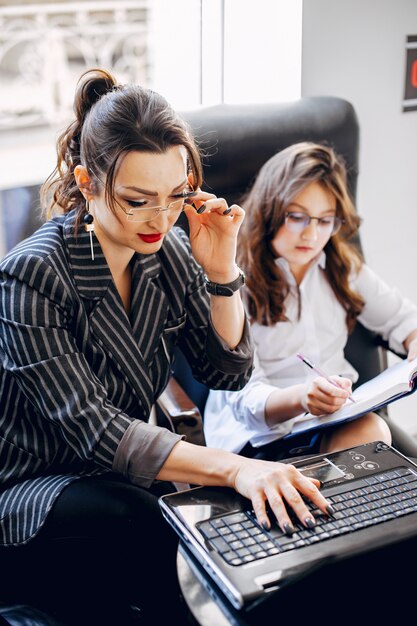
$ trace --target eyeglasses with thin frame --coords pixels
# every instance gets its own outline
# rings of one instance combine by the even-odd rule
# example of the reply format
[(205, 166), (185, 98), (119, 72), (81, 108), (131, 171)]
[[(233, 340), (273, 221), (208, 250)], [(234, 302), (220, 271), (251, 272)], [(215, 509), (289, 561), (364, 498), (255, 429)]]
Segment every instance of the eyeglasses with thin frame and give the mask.
[(118, 203), (119, 207), (122, 209), (126, 216), (127, 221), (136, 222), (146, 222), (151, 220), (157, 218), (160, 213), (166, 212), (173, 215), (177, 214), (179, 215), (183, 209), (187, 199), (196, 193), (192, 190), (184, 191), (179, 198), (173, 201), (166, 206), (159, 205), (149, 206), (148, 201), (144, 200), (136, 201), (124, 201), (130, 204), (140, 205), (139, 206), (131, 207), (127, 210)]
[(344, 221), (343, 219), (337, 216), (313, 217), (301, 212), (290, 212), (285, 212), (285, 225), (290, 232), (297, 233), (301, 232), (309, 226), (312, 220), (317, 220), (317, 228), (320, 233), (334, 235), (339, 231)]

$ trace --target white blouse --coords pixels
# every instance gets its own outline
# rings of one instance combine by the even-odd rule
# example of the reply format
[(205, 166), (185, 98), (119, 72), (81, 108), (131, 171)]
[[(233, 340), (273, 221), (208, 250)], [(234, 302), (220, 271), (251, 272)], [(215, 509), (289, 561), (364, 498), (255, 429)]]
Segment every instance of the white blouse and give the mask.
[[(286, 273), (290, 288), (285, 304), (288, 321), (277, 323), (273, 326), (265, 326), (255, 323), (251, 326), (251, 334), (255, 349), (255, 366), (250, 380), (241, 391), (210, 391), (204, 414), (204, 426), (207, 445), (237, 452), (249, 441), (254, 446), (260, 446), (282, 437), (291, 430), (295, 417), (271, 427), (265, 423), (265, 406), (268, 395), (276, 389), (307, 382), (317, 375), (296, 357), (296, 352), (301, 352), (331, 375), (337, 374), (356, 381), (359, 375), (343, 355), (348, 336), (346, 321), (346, 312), (335, 296), (324, 271), (326, 258), (323, 252), (306, 274), (298, 288), (286, 260), (281, 258), (276, 261)], [(380, 334), (397, 353), (405, 353), (403, 342), (411, 332), (417, 328), (417, 307), (395, 289), (390, 287), (365, 264), (351, 280), (352, 289), (363, 297), (365, 305), (358, 319), (365, 327)]]

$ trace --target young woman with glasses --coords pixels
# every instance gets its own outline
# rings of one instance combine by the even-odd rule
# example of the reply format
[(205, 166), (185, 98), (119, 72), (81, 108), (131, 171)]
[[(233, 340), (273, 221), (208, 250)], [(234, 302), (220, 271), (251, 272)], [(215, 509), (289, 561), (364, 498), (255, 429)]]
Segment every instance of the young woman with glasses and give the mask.
[[(224, 451), (193, 445), (174, 433), (149, 422), (153, 406), (169, 379), (175, 344), (180, 345), (198, 379), (212, 388), (241, 389), (250, 377), (253, 354), (239, 289), (244, 278), (235, 261), (237, 234), (245, 213), (240, 207), (201, 190), (202, 168), (199, 153), (186, 125), (159, 94), (135, 85), (120, 85), (104, 70), (91, 70), (81, 78), (74, 98), (75, 120), (59, 139), (57, 170), (45, 186), (49, 219), (38, 231), (14, 249), (0, 262), (0, 564), (7, 576), (1, 587), (1, 599), (28, 602), (54, 611), (65, 624), (127, 626), (139, 615), (141, 622), (184, 624), (176, 574), (177, 537), (159, 513), (158, 495), (175, 489), (171, 481), (195, 484), (229, 486), (251, 499), (259, 522), (267, 524), (266, 504), (268, 500), (283, 530), (290, 522), (285, 500), (304, 524), (313, 520), (302, 496), (307, 497), (326, 513), (328, 503), (318, 490), (319, 484), (288, 465), (252, 460)], [(173, 224), (184, 210), (190, 226), (190, 238)]]
[[(276, 154), (262, 167), (256, 180), (242, 203), (246, 213), (245, 222), (239, 235), (238, 262), (246, 274), (244, 297), (251, 324), (251, 333), (255, 347), (255, 366), (250, 382), (240, 392), (210, 391), (204, 418), (206, 439), (209, 445), (222, 447), (251, 457), (277, 459), (303, 452), (329, 452), (376, 440), (392, 442), (386, 421), (373, 412), (355, 420), (326, 430), (323, 435), (307, 433), (286, 441), (281, 438), (290, 432), (295, 418), (307, 411), (315, 415), (332, 413), (346, 403), (358, 374), (344, 356), (345, 344), (357, 318), (366, 327), (383, 335), (397, 352), (407, 353), (410, 359), (417, 356), (417, 308), (384, 283), (363, 261), (357, 249), (350, 240), (357, 232), (360, 221), (348, 193), (345, 167), (341, 158), (329, 147), (306, 142), (293, 145)], [(321, 367), (330, 378), (319, 376), (296, 356), (301, 353)]]

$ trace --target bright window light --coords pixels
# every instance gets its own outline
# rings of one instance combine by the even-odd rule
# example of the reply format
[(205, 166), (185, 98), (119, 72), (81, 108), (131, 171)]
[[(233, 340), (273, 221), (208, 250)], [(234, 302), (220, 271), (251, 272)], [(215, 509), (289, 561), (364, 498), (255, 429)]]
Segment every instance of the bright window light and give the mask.
[(223, 102), (234, 103), (277, 102), (298, 99), (301, 93), (302, 0), (241, 0), (155, 0), (150, 4), (151, 12), (149, 36), (152, 64), (152, 87), (166, 96), (173, 106), (182, 110), (192, 108), (200, 104), (207, 105)]
[(301, 96), (302, 0), (256, 0), (256, 2), (245, 2), (241, 0), (225, 0), (225, 44), (224, 67), (224, 100), (229, 103), (243, 103), (285, 101), (296, 99)]

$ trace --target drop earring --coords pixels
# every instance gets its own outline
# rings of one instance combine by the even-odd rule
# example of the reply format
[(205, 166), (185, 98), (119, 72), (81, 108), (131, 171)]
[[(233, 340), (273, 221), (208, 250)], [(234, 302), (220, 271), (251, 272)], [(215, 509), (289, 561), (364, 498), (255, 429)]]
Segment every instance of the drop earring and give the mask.
[(94, 254), (93, 239), (92, 234), (94, 231), (94, 219), (93, 215), (89, 212), (89, 203), (86, 199), (86, 213), (83, 219), (85, 231), (89, 233), (90, 238), (91, 258), (94, 262)]

